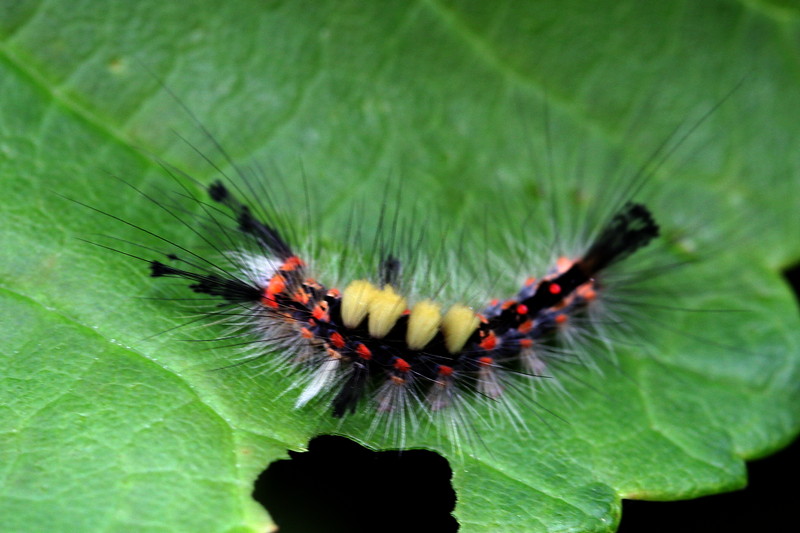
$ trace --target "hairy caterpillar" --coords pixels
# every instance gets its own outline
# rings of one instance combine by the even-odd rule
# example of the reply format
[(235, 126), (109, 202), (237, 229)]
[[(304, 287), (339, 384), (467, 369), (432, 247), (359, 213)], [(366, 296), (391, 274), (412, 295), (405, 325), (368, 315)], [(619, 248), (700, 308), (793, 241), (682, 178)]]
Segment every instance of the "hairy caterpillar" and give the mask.
[[(401, 287), (414, 284), (403, 278), (407, 259), (400, 256), (406, 243), (393, 234), (373, 257), (373, 276), (347, 281), (342, 290), (311, 274), (307, 260), (285, 236), (289, 228), (273, 210), (276, 201), (268, 183), (254, 184), (244, 170), (234, 165), (240, 175), (238, 181), (225, 176), (206, 188), (207, 199), (195, 197), (184, 187), (185, 194), (201, 211), (190, 217), (165, 201), (137, 191), (191, 230), (214, 251), (204, 256), (146, 228), (116, 219), (166, 244), (169, 250), (149, 248), (162, 257), (131, 255), (147, 262), (152, 278), (178, 278), (189, 281), (188, 288), (201, 297), (193, 306), (213, 321), (229, 326), (222, 340), (239, 340), (240, 352), (228, 366), (249, 363), (292, 374), (290, 390), (299, 389), (293, 407), (322, 403), (337, 420), (366, 408), (375, 414), (368, 435), (379, 429), (391, 445), (401, 448), (420, 422), (444, 423), (446, 437), (456, 449), (480, 434), (473, 434), (480, 407), (499, 412), (524, 429), (523, 410), (537, 407), (532, 399), (543, 381), (559, 379), (559, 366), (565, 363), (596, 366), (600, 356), (584, 345), (607, 343), (606, 295), (615, 283), (606, 283), (607, 273), (659, 236), (659, 228), (646, 205), (625, 198), (605, 207), (609, 213), (589, 235), (587, 245), (570, 256), (560, 255), (546, 271), (528, 272), (522, 287), (514, 294), (493, 300), (476, 309), (458, 301), (447, 308), (425, 295), (409, 300)], [(397, 232), (397, 219), (387, 231), (383, 212), (375, 228), (375, 242), (385, 238), (382, 232)], [(512, 393), (530, 403), (519, 407), (505, 396)], [(254, 205), (242, 202), (237, 195), (251, 195)], [(412, 235), (413, 228), (399, 231)], [(167, 168), (174, 176), (181, 171)], [(267, 201), (257, 199), (260, 191)]]
[[(641, 204), (626, 203), (602, 229), (584, 254), (575, 260), (564, 258), (539, 280), (531, 277), (517, 295), (502, 301), (496, 300), (480, 313), (460, 304), (443, 313), (440, 305), (426, 298), (410, 306), (394, 287), (402, 263), (391, 254), (380, 259), (379, 285), (366, 280), (352, 281), (343, 291), (325, 286), (307, 274), (305, 263), (275, 228), (254, 217), (250, 208), (237, 200), (219, 180), (209, 187), (209, 198), (229, 208), (241, 232), (257, 251), (255, 255), (236, 251), (227, 251), (240, 276), (232, 276), (230, 270), (214, 265), (211, 271), (196, 270), (199, 264), (188, 262), (195, 270), (174, 267), (157, 260), (150, 261), (152, 277), (179, 277), (193, 282), (188, 287), (196, 293), (219, 297), (231, 308), (251, 317), (249, 326), (263, 342), (257, 350), (289, 349), (288, 362), (311, 366), (311, 376), (295, 404), (300, 407), (338, 383), (332, 402), (333, 416), (339, 418), (355, 409), (371, 386), (379, 412), (400, 412), (398, 418), (404, 420), (411, 401), (419, 401), (434, 410), (450, 408), (465, 387), (483, 397), (493, 400), (503, 394), (503, 374), (512, 364), (534, 377), (539, 364), (547, 365), (546, 349), (541, 354), (538, 347), (595, 300), (603, 284), (597, 280), (604, 270), (647, 244), (659, 234), (650, 212)], [(369, 382), (377, 379), (384, 383), (374, 386)], [(182, 261), (175, 255), (169, 256), (172, 261)]]

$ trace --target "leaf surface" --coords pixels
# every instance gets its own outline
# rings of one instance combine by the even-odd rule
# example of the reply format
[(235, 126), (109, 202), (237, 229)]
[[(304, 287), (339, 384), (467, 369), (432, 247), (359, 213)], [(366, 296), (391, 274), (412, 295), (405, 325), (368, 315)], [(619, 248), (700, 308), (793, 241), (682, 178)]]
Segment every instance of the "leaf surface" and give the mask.
[[(214, 151), (169, 91), (173, 91), (239, 162), (257, 162), (288, 206), (305, 206), (299, 177), (305, 175), (314, 199), (314, 222), (332, 229), (344, 227), (356, 205), (362, 220), (375, 220), (387, 184), (401, 183), (407, 203), (423, 202), (443, 227), (474, 228), (473, 235), (519, 233), (519, 222), (505, 206), (542, 202), (536, 184), (564, 175), (564, 184), (588, 183), (593, 194), (646, 163), (665, 233), (674, 236), (693, 221), (711, 219), (688, 239), (708, 259), (680, 278), (694, 308), (743, 312), (675, 313), (666, 327), (650, 327), (649, 348), (620, 347), (617, 370), (584, 374), (592, 386), (570, 388), (570, 399), (547, 404), (565, 423), (525, 411), (530, 433), (521, 436), (508, 420), (498, 419), (480, 437), (491, 453), (453, 459), (458, 518), (464, 531), (614, 531), (621, 498), (676, 499), (733, 489), (745, 483), (744, 460), (764, 455), (787, 443), (800, 429), (800, 334), (797, 307), (779, 271), (800, 256), (796, 214), (800, 208), (796, 68), (796, 11), (777, 4), (599, 2), (518, 2), (256, 3), (243, 1), (180, 3), (6, 2), (0, 9), (0, 175), (5, 191), (0, 201), (3, 373), (0, 377), (0, 511), (17, 531), (133, 528), (143, 531), (257, 531), (269, 524), (266, 515), (250, 498), (252, 483), (263, 466), (336, 426), (325, 414), (293, 409), (287, 380), (245, 366), (214, 373), (205, 362), (229, 357), (231, 352), (206, 350), (162, 332), (183, 323), (171, 302), (145, 298), (157, 295), (143, 263), (80, 242), (103, 234), (142, 243), (143, 233), (63, 199), (68, 197), (169, 236), (180, 244), (199, 241), (195, 234), (114, 176), (157, 198), (173, 186), (156, 160), (163, 160), (207, 183), (216, 173), (175, 132), (207, 154)], [(367, 433), (372, 413), (361, 413), (340, 429), (365, 444), (383, 444)], [(437, 432), (424, 428), (408, 439), (407, 445), (438, 447)], [(651, 156), (663, 141), (683, 141), (660, 160)], [(532, 223), (522, 237), (535, 241), (540, 227)]]

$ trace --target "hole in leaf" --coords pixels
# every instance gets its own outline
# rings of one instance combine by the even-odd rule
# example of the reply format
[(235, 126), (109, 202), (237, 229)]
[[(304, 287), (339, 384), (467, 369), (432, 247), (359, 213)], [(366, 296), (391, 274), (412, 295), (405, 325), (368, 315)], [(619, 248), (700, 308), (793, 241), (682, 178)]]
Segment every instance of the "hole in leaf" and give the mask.
[(792, 287), (796, 298), (800, 304), (800, 263), (785, 270), (783, 274)]
[(459, 526), (451, 513), (455, 505), (455, 493), (451, 484), (452, 471), (444, 458), (433, 452), (421, 450), (374, 452), (346, 438), (331, 436), (321, 436), (310, 441), (308, 452), (289, 452), (291, 459), (274, 462), (260, 476), (255, 484), (254, 498), (266, 508), (282, 533), (306, 533), (310, 531), (327, 533), (354, 532), (434, 531), (443, 533), (457, 531)]

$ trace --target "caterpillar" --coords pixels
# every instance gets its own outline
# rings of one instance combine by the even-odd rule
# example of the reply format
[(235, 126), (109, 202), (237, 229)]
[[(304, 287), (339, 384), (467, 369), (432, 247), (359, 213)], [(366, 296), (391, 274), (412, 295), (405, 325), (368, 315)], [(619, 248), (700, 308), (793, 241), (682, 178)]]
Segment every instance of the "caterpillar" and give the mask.
[[(272, 374), (291, 374), (289, 390), (299, 389), (293, 407), (320, 406), (341, 421), (357, 411), (370, 411), (375, 415), (368, 434), (381, 430), (392, 446), (403, 449), (421, 420), (436, 424), (444, 421), (444, 432), (454, 449), (481, 438), (475, 427), (480, 405), (511, 418), (514, 424), (525, 429), (523, 409), (536, 409), (535, 396), (546, 381), (558, 384), (564, 360), (596, 366), (599, 354), (587, 354), (586, 338), (607, 342), (603, 314), (608, 286), (606, 274), (659, 236), (659, 227), (646, 205), (626, 199), (613, 208), (582, 250), (571, 256), (559, 255), (546, 271), (530, 273), (516, 293), (473, 307), (457, 301), (448, 307), (427, 296), (410, 299), (402, 290), (406, 264), (394, 242), (380, 247), (372, 275), (347, 281), (341, 289), (312, 274), (308, 259), (288, 237), (297, 235), (270, 207), (277, 204), (267, 189), (260, 190), (268, 199), (259, 202), (256, 188), (238, 166), (241, 180), (217, 179), (205, 188), (206, 200), (185, 191), (202, 213), (187, 221), (180, 209), (139, 191), (143, 196), (190, 228), (218, 257), (205, 256), (145, 228), (117, 219), (169, 245), (170, 251), (151, 249), (163, 257), (155, 258), (129, 254), (148, 263), (151, 278), (177, 278), (188, 283), (188, 289), (204, 298), (195, 303), (201, 316), (229, 327), (220, 340), (235, 340), (244, 354), (221, 365), (221, 369), (246, 363), (265, 364)], [(383, 214), (376, 226), (376, 240), (386, 231)], [(250, 206), (238, 198), (249, 193), (256, 201)], [(175, 177), (180, 171), (165, 167)]]
[[(658, 236), (658, 228), (646, 206), (628, 202), (614, 215), (582, 256), (574, 260), (563, 258), (541, 279), (530, 278), (515, 296), (491, 302), (481, 313), (459, 303), (445, 311), (435, 302), (426, 298), (411, 305), (394, 287), (402, 263), (392, 255), (381, 258), (378, 285), (367, 280), (354, 280), (343, 290), (329, 288), (307, 274), (306, 265), (276, 228), (256, 218), (248, 206), (240, 202), (220, 180), (208, 187), (209, 199), (228, 208), (240, 232), (259, 253), (227, 252), (238, 272), (232, 273), (214, 265), (211, 271), (181, 268), (156, 260), (150, 262), (152, 277), (176, 277), (191, 281), (189, 287), (193, 292), (220, 298), (226, 305), (244, 310), (250, 328), (262, 342), (256, 348), (270, 352), (286, 348), (289, 363), (312, 367), (311, 377), (295, 403), (298, 408), (333, 387), (332, 414), (336, 419), (355, 411), (368, 389), (374, 389), (376, 407), (381, 413), (409, 409), (409, 402), (416, 401), (435, 411), (450, 408), (462, 389), (468, 389), (489, 400), (503, 395), (503, 373), (512, 370), (534, 376), (541, 371), (542, 355), (538, 346), (546, 343), (575, 315), (585, 310), (603, 289), (599, 277), (605, 269), (635, 252)], [(170, 255), (171, 261), (182, 262), (178, 255)], [(406, 419), (402, 411), (397, 418)]]

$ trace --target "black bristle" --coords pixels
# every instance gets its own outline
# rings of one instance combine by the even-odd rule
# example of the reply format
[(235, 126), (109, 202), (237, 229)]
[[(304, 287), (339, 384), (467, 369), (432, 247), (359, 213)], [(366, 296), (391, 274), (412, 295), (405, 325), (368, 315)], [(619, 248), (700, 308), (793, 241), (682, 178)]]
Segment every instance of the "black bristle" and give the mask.
[(278, 230), (259, 220), (253, 215), (249, 207), (243, 204), (233, 196), (227, 188), (219, 181), (215, 181), (208, 188), (208, 192), (212, 200), (226, 205), (235, 215), (239, 230), (256, 238), (260, 244), (282, 259), (286, 259), (294, 255), (290, 246), (281, 236)]
[(170, 274), (171, 269), (172, 268), (158, 261), (151, 261), (150, 263), (151, 277), (162, 277)]
[(226, 187), (219, 181), (214, 181), (208, 188), (208, 192), (211, 199), (216, 202), (223, 202), (228, 199), (229, 193)]
[(636, 251), (648, 244), (659, 235), (659, 228), (648, 209), (643, 204), (627, 203), (611, 220), (604, 228), (579, 263), (586, 274), (590, 276), (611, 265), (629, 256)]
[(388, 255), (380, 264), (380, 279), (382, 285), (386, 285), (397, 286), (402, 270), (402, 264), (399, 259), (392, 255)]
[(224, 278), (215, 274), (200, 274), (172, 267), (157, 261), (150, 261), (151, 277), (162, 277), (173, 276), (191, 280), (195, 282), (189, 286), (194, 292), (207, 294), (221, 297), (229, 302), (251, 302), (260, 301), (262, 294), (261, 289), (242, 280)]
[(347, 414), (354, 413), (361, 397), (367, 384), (367, 379), (369, 374), (367, 366), (359, 362), (354, 362), (351, 374), (333, 401), (333, 418), (341, 418)]

